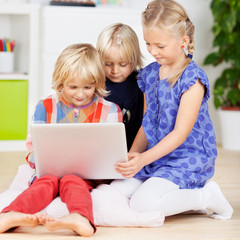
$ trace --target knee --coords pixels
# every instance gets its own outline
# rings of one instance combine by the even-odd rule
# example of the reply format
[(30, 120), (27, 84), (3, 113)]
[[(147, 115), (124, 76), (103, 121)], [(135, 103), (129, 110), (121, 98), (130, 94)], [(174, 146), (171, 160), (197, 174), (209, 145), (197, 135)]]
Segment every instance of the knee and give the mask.
[(47, 189), (47, 192), (53, 196), (54, 198), (57, 195), (59, 187), (59, 178), (55, 176), (51, 175), (46, 175), (40, 178), (37, 178), (30, 187), (32, 186), (40, 191), (42, 189)]
[(84, 184), (84, 180), (81, 178), (75, 175), (66, 175), (62, 177), (60, 181), (61, 186), (62, 185), (69, 184)]
[(152, 206), (150, 206), (151, 203), (149, 201), (148, 196), (139, 194), (138, 193), (134, 193), (130, 200), (129, 204), (131, 209), (132, 209), (138, 212), (142, 212), (151, 211)]
[(115, 180), (109, 185), (119, 191), (122, 194), (128, 198), (131, 198), (132, 195), (136, 190), (142, 183), (142, 181), (135, 178), (131, 178), (129, 179), (119, 180)]
[(55, 176), (51, 175), (45, 175), (45, 176), (38, 178), (32, 183), (35, 184), (45, 184), (55, 186), (57, 186), (59, 182), (59, 178)]
[(92, 187), (89, 182), (75, 175), (66, 175), (62, 177), (60, 181), (60, 188), (62, 189), (66, 187), (70, 187), (77, 186), (79, 188), (85, 188), (89, 190), (93, 188)]

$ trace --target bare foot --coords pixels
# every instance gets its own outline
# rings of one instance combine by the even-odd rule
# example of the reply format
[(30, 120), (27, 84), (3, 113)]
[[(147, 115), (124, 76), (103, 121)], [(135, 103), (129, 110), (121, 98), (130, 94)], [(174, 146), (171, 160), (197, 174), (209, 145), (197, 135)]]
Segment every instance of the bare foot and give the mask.
[(51, 221), (54, 219), (52, 217), (48, 216), (46, 212), (42, 213), (43, 212), (39, 212), (34, 215), (37, 217), (39, 224), (44, 225), (45, 225), (47, 221)]
[(0, 216), (0, 233), (6, 232), (8, 230), (15, 227), (21, 227), (19, 226), (30, 227), (34, 227), (38, 225), (38, 220), (36, 216), (31, 214), (27, 214), (16, 212), (8, 212), (6, 213), (1, 213)]
[(71, 213), (71, 214), (64, 216), (60, 218), (50, 218), (46, 219), (46, 223), (45, 224), (46, 228), (50, 231), (55, 231), (63, 229), (69, 229), (77, 233), (81, 236), (88, 237), (94, 234), (94, 229), (88, 219), (77, 213)]

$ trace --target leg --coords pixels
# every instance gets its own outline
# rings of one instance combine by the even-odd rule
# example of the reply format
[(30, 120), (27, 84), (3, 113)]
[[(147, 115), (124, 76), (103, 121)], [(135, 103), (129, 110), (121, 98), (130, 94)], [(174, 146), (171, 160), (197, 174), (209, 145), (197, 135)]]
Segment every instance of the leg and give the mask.
[(7, 207), (3, 209), (0, 215), (0, 232), (4, 232), (11, 228), (21, 226), (28, 226), (33, 227), (38, 225), (38, 219), (36, 215), (31, 215), (43, 209), (46, 206), (54, 199), (58, 192), (58, 178), (51, 176), (46, 176), (36, 180), (31, 186), (22, 193)]
[(164, 221), (164, 217), (161, 211), (157, 211), (145, 212), (140, 213), (134, 210), (129, 207), (129, 198), (137, 188), (141, 185), (142, 181), (135, 179), (128, 179), (126, 180), (117, 180), (113, 181), (110, 185), (104, 184), (99, 185), (97, 188), (93, 189), (91, 193), (93, 202), (93, 208), (95, 223), (101, 226), (136, 227), (158, 227), (162, 225)]
[[(135, 210), (141, 212), (154, 211), (159, 210), (163, 212), (166, 217), (166, 209), (163, 207), (161, 202), (163, 197), (164, 196), (168, 193), (179, 189), (179, 186), (170, 181), (169, 181), (165, 179), (156, 177), (151, 177), (153, 178), (150, 178), (144, 182), (142, 184), (134, 193), (130, 200), (130, 207)], [(176, 198), (172, 200), (176, 202)]]
[(191, 210), (210, 209), (214, 214), (210, 217), (221, 219), (227, 219), (231, 218), (232, 212), (232, 208), (223, 195), (219, 187), (215, 182), (211, 181), (204, 186), (203, 188), (199, 189), (179, 189), (178, 186), (173, 183), (163, 179), (159, 178), (149, 178), (134, 194), (130, 202), (130, 206), (135, 209), (139, 211), (150, 211), (159, 210), (163, 211), (164, 215), (167, 216), (173, 215)]
[(43, 177), (35, 180), (33, 184), (23, 192), (8, 206), (2, 210), (2, 213), (13, 211), (15, 212), (28, 213), (33, 214), (38, 212), (47, 206), (55, 198), (58, 193), (58, 184), (59, 180), (56, 176), (47, 175)]
[[(162, 198), (161, 203), (164, 208), (166, 208), (166, 216), (173, 215), (177, 213), (181, 213), (187, 210), (196, 210), (205, 209), (212, 213), (210, 217), (223, 220), (230, 219), (232, 215), (233, 211), (232, 207), (222, 193), (220, 188), (217, 183), (213, 181), (208, 181), (203, 188), (197, 189), (181, 189), (174, 191), (170, 192)], [(179, 199), (178, 204), (172, 199)], [(170, 208), (171, 204), (173, 207)]]
[(85, 181), (78, 177), (73, 175), (68, 175), (63, 177), (60, 181), (60, 196), (63, 202), (65, 202), (69, 210), (70, 214), (62, 217), (58, 219), (50, 218), (47, 220), (45, 225), (48, 230), (53, 231), (61, 229), (68, 229), (72, 230), (82, 236), (90, 236), (94, 233), (96, 229), (94, 224), (92, 208), (92, 202), (91, 198), (90, 191), (92, 187), (89, 182)]
[(130, 198), (132, 195), (136, 190), (142, 183), (142, 181), (138, 179), (134, 178), (129, 178), (131, 179), (118, 180), (114, 180), (110, 185), (120, 192), (122, 194), (128, 198)]

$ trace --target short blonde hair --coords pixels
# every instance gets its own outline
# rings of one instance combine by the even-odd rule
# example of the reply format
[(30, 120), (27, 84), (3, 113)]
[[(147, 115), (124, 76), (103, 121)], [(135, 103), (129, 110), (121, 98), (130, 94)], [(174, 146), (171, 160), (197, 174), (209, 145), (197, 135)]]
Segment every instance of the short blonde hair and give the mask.
[(106, 96), (108, 92), (106, 91), (105, 84), (105, 75), (103, 67), (102, 61), (96, 49), (90, 44), (83, 43), (85, 44), (74, 44), (69, 46), (62, 51), (58, 58), (56, 62), (54, 71), (53, 75), (52, 84), (53, 88), (56, 92), (59, 95), (63, 87), (64, 82), (70, 82), (77, 73), (81, 80), (87, 84), (94, 84), (96, 89), (96, 94), (102, 97)]
[(96, 47), (102, 58), (104, 62), (104, 60), (111, 46), (118, 46), (119, 48), (120, 54), (123, 59), (132, 65), (132, 71), (135, 70), (139, 70), (142, 66), (142, 55), (140, 49), (138, 38), (134, 30), (129, 26), (125, 24), (120, 23), (116, 23), (106, 27), (100, 34), (97, 42)]
[[(180, 4), (173, 0), (154, 0), (148, 4), (147, 8), (142, 14), (142, 22), (143, 26), (147, 27), (151, 27), (153, 26), (158, 27), (163, 30), (167, 31), (171, 34), (177, 39), (185, 36), (189, 36), (189, 42), (187, 50), (189, 54), (193, 55), (194, 47), (194, 34), (195, 28), (193, 24), (190, 20), (185, 10)], [(185, 63), (180, 70), (169, 78), (169, 82), (174, 85), (177, 80), (182, 73), (185, 69), (191, 60), (192, 59), (188, 58)]]

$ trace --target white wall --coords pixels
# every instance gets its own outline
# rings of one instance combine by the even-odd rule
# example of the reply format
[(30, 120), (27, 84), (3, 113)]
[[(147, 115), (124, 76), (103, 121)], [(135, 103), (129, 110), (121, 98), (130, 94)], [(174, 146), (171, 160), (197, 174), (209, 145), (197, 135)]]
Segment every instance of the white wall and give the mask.
[[(213, 85), (215, 80), (220, 73), (221, 67), (215, 68), (211, 66), (203, 66), (204, 59), (207, 55), (212, 49), (212, 44), (213, 36), (211, 30), (213, 22), (212, 14), (210, 8), (211, 0), (177, 0), (186, 10), (191, 20), (195, 26), (195, 49), (193, 59), (198, 64), (205, 70), (209, 78), (210, 84), (210, 90), (212, 90)], [(129, 21), (129, 25), (137, 32), (140, 42), (141, 48), (143, 52), (146, 59), (145, 62), (146, 64), (152, 61), (150, 54), (146, 51), (145, 44), (143, 40), (141, 29), (141, 20), (139, 15), (136, 19), (136, 23), (133, 24), (132, 21)], [(122, 0), (123, 4), (122, 8), (132, 9), (137, 11), (140, 14), (146, 7), (150, 0)], [(217, 142), (220, 143), (220, 139), (221, 135), (219, 126), (219, 122), (217, 113), (213, 105), (213, 96), (211, 91), (211, 98), (209, 102), (209, 107), (211, 116), (215, 127)], [(96, 39), (95, 40), (89, 39), (89, 41), (95, 44)], [(99, 30), (95, 31), (96, 37), (99, 33)], [(108, 24), (112, 23), (110, 18)], [(128, 23), (127, 18), (124, 23)], [(77, 33), (74, 34), (77, 36)]]
[[(185, 8), (189, 16), (195, 27), (195, 49), (193, 57), (193, 60), (204, 69), (208, 76), (210, 84), (211, 96), (209, 103), (210, 114), (214, 125), (216, 135), (217, 143), (221, 143), (221, 134), (219, 120), (217, 112), (213, 104), (213, 95), (212, 91), (214, 82), (221, 73), (223, 67), (221, 66), (216, 67), (210, 66), (203, 66), (203, 62), (205, 57), (213, 50), (212, 46), (213, 36), (211, 30), (213, 23), (213, 19), (210, 7), (211, 0), (175, 0), (178, 2)], [(145, 0), (123, 0), (123, 3), (128, 2), (128, 6), (134, 8), (139, 8), (142, 12), (146, 7), (146, 5), (151, 1)]]
[[(213, 21), (212, 16), (210, 9), (210, 4), (211, 0), (176, 0), (184, 6), (188, 13), (190, 18), (195, 26), (195, 49), (193, 59), (196, 62), (205, 70), (209, 78), (211, 91), (215, 80), (221, 72), (221, 67), (214, 68), (211, 66), (203, 66), (203, 61), (206, 56), (212, 49), (212, 44), (213, 36), (211, 32), (212, 25)], [(139, 15), (145, 9), (150, 0), (122, 0), (123, 6), (121, 7), (122, 9), (127, 8), (139, 12)], [(219, 122), (216, 110), (214, 109), (212, 91), (211, 94), (211, 99), (209, 102), (210, 114), (212, 118), (215, 128), (217, 140), (218, 144), (220, 142), (221, 132), (220, 134)], [(135, 22), (130, 24), (135, 26), (134, 30), (136, 30), (140, 40), (141, 46), (147, 59), (146, 63), (151, 61), (151, 56), (147, 53), (144, 42), (142, 37), (141, 28), (141, 22), (140, 17), (137, 17)], [(21, 2), (35, 2), (42, 3), (46, 4), (47, 0), (23, 0)], [(96, 40), (100, 30), (94, 32), (91, 30), (91, 35), (95, 34), (96, 38), (93, 42), (93, 45)], [(21, 0), (5, 0), (0, 0), (0, 2), (20, 2)], [(51, 55), (53, 63), (55, 59), (59, 52), (56, 52)], [(74, 35), (79, 34), (77, 26), (73, 26), (73, 29), (75, 29)], [(42, 47), (45, 44), (43, 43), (44, 37), (40, 37), (41, 42), (40, 46)], [(47, 56), (42, 53), (42, 57), (41, 61), (43, 62), (46, 60), (43, 58)], [(42, 95), (43, 91), (43, 87), (38, 90), (40, 91), (39, 95)], [(40, 65), (41, 71), (44, 65)], [(56, 43), (58, 44), (59, 39), (56, 39)], [(111, 24), (110, 20), (106, 25)], [(51, 66), (51, 70), (54, 65)], [(93, 26), (94, 22), (91, 23)], [(101, 7), (102, 9), (105, 7)], [(42, 79), (44, 78), (42, 75)]]

